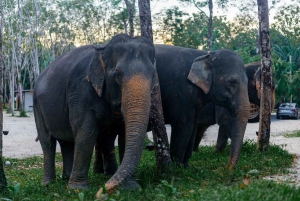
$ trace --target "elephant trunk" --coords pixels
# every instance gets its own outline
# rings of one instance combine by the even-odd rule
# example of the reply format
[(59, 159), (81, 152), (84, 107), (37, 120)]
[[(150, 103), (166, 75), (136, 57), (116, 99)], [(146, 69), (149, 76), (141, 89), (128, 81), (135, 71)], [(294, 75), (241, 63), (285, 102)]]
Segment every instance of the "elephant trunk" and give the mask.
[(244, 135), (247, 124), (247, 122), (249, 114), (249, 102), (247, 101), (243, 101), (241, 102), (245, 102), (239, 106), (234, 112), (232, 121), (231, 140), (230, 156), (228, 164), (228, 167), (230, 170), (234, 168), (238, 161), (243, 143)]
[(112, 193), (128, 178), (134, 173), (137, 166), (141, 157), (144, 142), (149, 118), (150, 107), (151, 101), (151, 81), (143, 76), (141, 75), (135, 75), (129, 79), (125, 80), (123, 84), (122, 95), (122, 110), (125, 124), (126, 140), (125, 150), (124, 157), (120, 166), (116, 173), (113, 176), (105, 185), (108, 194)]

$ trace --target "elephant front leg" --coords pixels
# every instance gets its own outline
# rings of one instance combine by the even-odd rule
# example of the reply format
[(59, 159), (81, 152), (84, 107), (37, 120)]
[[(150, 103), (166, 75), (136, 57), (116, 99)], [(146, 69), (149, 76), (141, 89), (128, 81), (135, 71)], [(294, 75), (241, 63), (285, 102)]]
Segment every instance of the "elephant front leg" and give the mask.
[(230, 134), (230, 130), (229, 130), (228, 126), (224, 125), (220, 125), (218, 133), (218, 135), (216, 147), (216, 152), (220, 152), (224, 150), (226, 147), (228, 139)]
[(42, 148), (44, 156), (44, 174), (42, 182), (43, 185), (47, 185), (56, 177), (55, 162), (56, 143), (56, 140), (52, 137), (50, 137), (50, 140), (47, 140), (42, 137), (39, 137), (39, 138)]
[(192, 154), (194, 147), (195, 140), (197, 133), (197, 122), (195, 122), (193, 126), (193, 129), (192, 134), (189, 140), (189, 142), (187, 146), (183, 161), (184, 167), (186, 168), (190, 167), (189, 166), (188, 162)]
[(88, 179), (88, 171), (89, 169), (94, 147), (96, 141), (96, 137), (97, 131), (96, 126), (92, 125), (82, 125), (84, 126), (79, 126), (79, 128), (90, 128), (90, 130), (86, 131), (81, 130), (81, 131), (76, 132), (74, 155), (74, 160), (72, 172), (68, 184), (69, 188), (76, 189), (85, 189), (89, 188)]
[(184, 123), (186, 124), (182, 124), (172, 125), (171, 141), (170, 146), (170, 152), (173, 163), (174, 162), (178, 165), (183, 164), (184, 158), (191, 138), (193, 134), (193, 124), (189, 123)]
[(201, 141), (203, 137), (205, 132), (209, 126), (204, 125), (200, 124), (202, 125), (198, 125), (197, 132), (193, 148), (193, 151), (197, 152), (198, 150), (199, 152), (199, 146)]
[(63, 178), (68, 179), (69, 179), (71, 174), (73, 165), (74, 157), (74, 142), (60, 141), (59, 142), (61, 147), (61, 151), (63, 160)]

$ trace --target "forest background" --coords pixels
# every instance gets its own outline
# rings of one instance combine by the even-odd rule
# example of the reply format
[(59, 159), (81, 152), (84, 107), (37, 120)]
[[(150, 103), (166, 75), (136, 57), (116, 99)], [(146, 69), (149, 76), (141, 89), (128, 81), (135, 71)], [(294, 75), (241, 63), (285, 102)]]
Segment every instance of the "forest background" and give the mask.
[[(137, 0), (1, 0), (3, 5), (3, 69), (4, 103), (10, 103), (13, 97), (10, 95), (17, 91), (34, 90), (34, 82), (38, 75), (57, 57), (73, 48), (87, 44), (100, 44), (107, 43), (114, 34), (123, 33), (130, 34), (135, 36), (140, 34), (139, 16), (137, 14), (138, 7)], [(260, 61), (257, 8), (256, 0), (245, 1), (231, 0), (151, 0), (152, 19), (154, 43), (161, 43), (206, 50), (213, 50), (225, 48), (238, 52), (244, 60), (245, 64), (256, 61)], [(276, 103), (292, 101), (300, 103), (300, 0), (269, 0), (270, 23), (270, 41), (272, 53), (272, 61), (273, 75), (276, 85)]]

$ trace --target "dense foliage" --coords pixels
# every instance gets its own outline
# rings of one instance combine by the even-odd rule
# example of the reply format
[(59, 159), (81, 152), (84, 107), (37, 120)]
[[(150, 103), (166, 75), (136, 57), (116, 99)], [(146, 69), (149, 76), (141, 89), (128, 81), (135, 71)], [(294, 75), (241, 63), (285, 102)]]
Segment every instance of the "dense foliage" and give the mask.
[[(4, 96), (6, 103), (9, 98), (9, 88), (12, 87), (11, 82), (15, 83), (14, 87), (16, 92), (19, 86), (16, 81), (21, 80), (24, 89), (33, 89), (35, 77), (55, 58), (74, 47), (86, 44), (98, 44), (107, 42), (112, 36), (118, 33), (128, 33), (129, 28), (128, 11), (124, 0), (50, 0), (46, 1), (40, 0), (4, 0), (4, 17), (3, 49), (4, 57), (3, 61), (4, 71)], [(299, 15), (300, 3), (295, 1), (290, 5), (282, 4), (276, 11), (274, 18), (271, 22), (271, 41), (274, 78), (277, 86), (277, 102), (288, 101), (292, 95), (293, 101), (299, 101), (300, 77), (300, 59), (299, 55), (300, 41)], [(219, 14), (213, 16), (212, 25), (211, 50), (226, 48), (236, 50), (243, 58), (245, 63), (259, 60), (257, 7), (254, 0), (245, 2), (222, 0), (213, 0), (214, 12)], [(163, 0), (171, 5), (153, 14), (154, 43), (164, 43), (194, 48), (207, 49), (208, 18), (209, 14), (207, 9), (208, 1), (190, 0), (178, 0), (172, 5), (169, 0)], [(135, 35), (140, 35), (140, 30), (138, 16), (134, 14), (133, 18)], [(229, 19), (233, 8), (238, 8), (239, 12), (236, 16)], [(280, 0), (270, 1), (270, 7), (272, 8)], [(156, 7), (157, 1), (151, 1), (152, 6)], [(134, 9), (138, 10), (137, 1)]]

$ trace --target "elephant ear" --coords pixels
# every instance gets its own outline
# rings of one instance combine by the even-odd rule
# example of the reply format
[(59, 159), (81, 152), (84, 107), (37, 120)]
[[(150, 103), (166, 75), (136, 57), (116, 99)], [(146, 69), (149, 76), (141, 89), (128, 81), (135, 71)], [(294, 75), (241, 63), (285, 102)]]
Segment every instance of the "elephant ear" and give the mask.
[(211, 55), (207, 54), (209, 55), (205, 55), (197, 57), (194, 61), (191, 68), (188, 76), (188, 80), (189, 80), (194, 84), (203, 90), (206, 95), (210, 90), (210, 89), (212, 82), (212, 71), (211, 66), (208, 61), (208, 59)]
[(101, 97), (103, 90), (104, 81), (105, 75), (105, 66), (103, 61), (101, 57), (101, 55), (106, 46), (107, 45), (102, 45), (104, 46), (99, 46), (95, 47), (95, 51), (96, 50), (91, 61), (89, 65), (88, 76), (88, 81), (91, 82), (91, 83), (99, 97)]
[(255, 85), (257, 93), (257, 96), (260, 100), (261, 98), (261, 68), (260, 68), (255, 72), (254, 79)]

